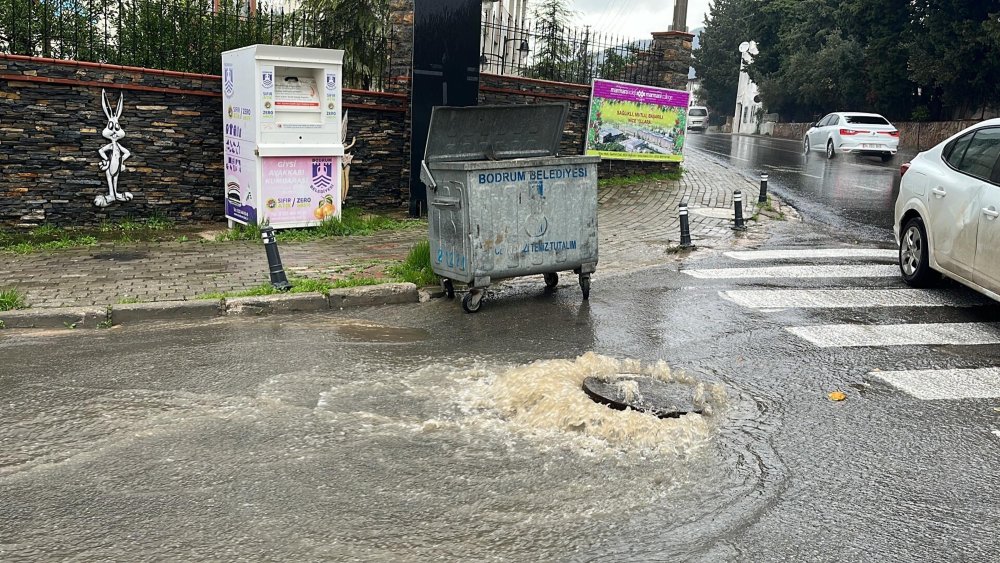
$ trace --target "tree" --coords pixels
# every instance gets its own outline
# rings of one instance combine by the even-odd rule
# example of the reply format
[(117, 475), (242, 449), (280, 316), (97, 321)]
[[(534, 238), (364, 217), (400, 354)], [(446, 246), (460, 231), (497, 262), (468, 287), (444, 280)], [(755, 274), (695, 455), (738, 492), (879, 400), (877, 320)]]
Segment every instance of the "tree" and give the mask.
[(693, 65), (700, 82), (700, 97), (711, 110), (713, 115), (721, 116), (732, 115), (735, 110), (740, 67), (740, 54), (738, 48), (741, 42), (754, 38), (746, 34), (746, 25), (752, 14), (752, 3), (744, 0), (715, 0), (711, 5), (699, 40), (700, 46), (694, 53)]
[(868, 108), (894, 119), (909, 119), (916, 103), (916, 84), (911, 80), (908, 67), (909, 53), (907, 46), (912, 39), (913, 29), (911, 25), (910, 0), (842, 0), (839, 12), (839, 20), (844, 30), (861, 45), (863, 60), (863, 71), (866, 89), (865, 100)]
[(389, 27), (389, 0), (304, 0), (300, 9), (313, 25), (304, 43), (310, 46), (328, 48), (343, 49), (350, 55), (345, 58), (344, 75), (346, 84), (360, 89), (372, 89), (388, 63), (389, 50), (387, 38)]
[(100, 60), (98, 51), (93, 48), (99, 42), (92, 40), (96, 36), (99, 40), (102, 35), (97, 16), (102, 4), (93, 2), (86, 4), (78, 0), (0, 0), (0, 52), (47, 57), (68, 58), (79, 60)]
[(893, 119), (907, 119), (913, 110), (915, 86), (907, 75), (905, 41), (909, 31), (909, 0), (757, 0), (758, 14), (747, 27), (758, 43), (760, 52), (747, 72), (760, 87), (763, 98), (771, 111), (779, 113), (786, 120), (805, 121), (836, 110), (877, 111)]
[(572, 14), (566, 6), (566, 0), (544, 0), (534, 11), (537, 36), (536, 35), (534, 62), (525, 73), (528, 77), (552, 80), (564, 80), (570, 65), (572, 65), (574, 53), (571, 45), (567, 38), (566, 28)]
[(1000, 0), (980, 0), (973, 2), (962, 0), (914, 0), (912, 7), (914, 31), (908, 43), (911, 77), (922, 86), (933, 114), (939, 118), (966, 117), (985, 110), (987, 106), (1000, 107)]

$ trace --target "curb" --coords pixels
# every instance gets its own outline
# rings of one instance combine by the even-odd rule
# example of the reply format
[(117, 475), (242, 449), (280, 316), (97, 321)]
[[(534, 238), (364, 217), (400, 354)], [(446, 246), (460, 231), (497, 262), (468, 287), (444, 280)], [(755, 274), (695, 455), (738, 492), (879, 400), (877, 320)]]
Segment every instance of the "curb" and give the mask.
[(274, 314), (307, 313), (394, 304), (419, 303), (420, 299), (419, 291), (414, 283), (392, 283), (332, 290), (328, 296), (320, 293), (281, 294), (213, 300), (169, 301), (85, 307), (43, 308), (8, 311), (0, 311), (0, 328), (106, 328), (116, 325), (150, 321), (207, 319), (224, 316), (264, 316)]

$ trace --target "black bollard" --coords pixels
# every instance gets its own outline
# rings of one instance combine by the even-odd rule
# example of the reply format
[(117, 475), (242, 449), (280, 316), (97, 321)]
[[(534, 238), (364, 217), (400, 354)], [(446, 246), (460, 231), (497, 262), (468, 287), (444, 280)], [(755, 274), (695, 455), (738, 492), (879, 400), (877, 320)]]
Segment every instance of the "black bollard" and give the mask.
[(261, 234), (264, 244), (268, 262), (270, 279), (272, 286), (279, 291), (288, 291), (293, 287), (288, 281), (282, 266), (273, 227), (268, 226), (261, 227)]
[(760, 190), (759, 194), (758, 203), (766, 203), (767, 199), (767, 193), (768, 179), (769, 177), (767, 173), (761, 173), (760, 178)]
[(693, 246), (690, 234), (688, 211), (687, 201), (682, 201), (679, 206), (680, 226), (681, 233), (680, 238), (680, 246), (683, 248), (689, 248)]
[(743, 211), (742, 194), (740, 190), (736, 190), (734, 193), (734, 204), (735, 220), (733, 228), (735, 230), (746, 230), (746, 227), (743, 216)]

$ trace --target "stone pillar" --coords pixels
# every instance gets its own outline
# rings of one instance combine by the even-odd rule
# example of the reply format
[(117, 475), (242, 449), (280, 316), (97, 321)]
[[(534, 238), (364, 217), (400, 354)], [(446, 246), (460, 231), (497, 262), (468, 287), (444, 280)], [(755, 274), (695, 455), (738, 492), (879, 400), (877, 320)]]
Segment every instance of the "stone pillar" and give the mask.
[[(410, 96), (412, 64), (413, 42), (414, 0), (390, 0), (390, 22), (392, 37), (388, 80), (385, 86), (385, 91)], [(402, 150), (403, 161), (399, 180), (400, 188), (401, 204), (406, 205), (410, 198), (410, 143), (412, 122), (410, 101), (405, 103), (406, 111), (403, 135), (405, 140)]]
[(652, 61), (652, 71), (650, 75), (650, 85), (679, 90), (687, 90), (688, 75), (692, 60), (692, 48), (693, 34), (681, 31), (653, 32), (653, 50), (657, 55), (657, 59)]
[(414, 0), (390, 0), (390, 18), (392, 49), (389, 64), (389, 73), (388, 82), (385, 86), (386, 91), (396, 93), (409, 94), (412, 68), (413, 36)]

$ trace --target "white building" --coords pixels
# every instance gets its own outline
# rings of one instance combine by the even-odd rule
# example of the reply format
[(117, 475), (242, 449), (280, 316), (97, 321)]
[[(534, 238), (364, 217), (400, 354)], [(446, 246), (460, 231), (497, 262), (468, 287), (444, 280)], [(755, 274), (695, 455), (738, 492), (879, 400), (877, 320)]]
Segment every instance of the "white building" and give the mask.
[(483, 0), (483, 20), (481, 44), (481, 71), (497, 74), (518, 75), (520, 70), (526, 63), (529, 51), (527, 27), (528, 7), (528, 0)]
[(750, 78), (745, 69), (746, 65), (752, 62), (754, 55), (758, 54), (756, 42), (751, 41), (740, 44), (740, 53), (741, 61), (735, 112), (732, 130), (733, 134), (753, 134), (759, 132), (759, 115), (763, 106), (758, 87)]

